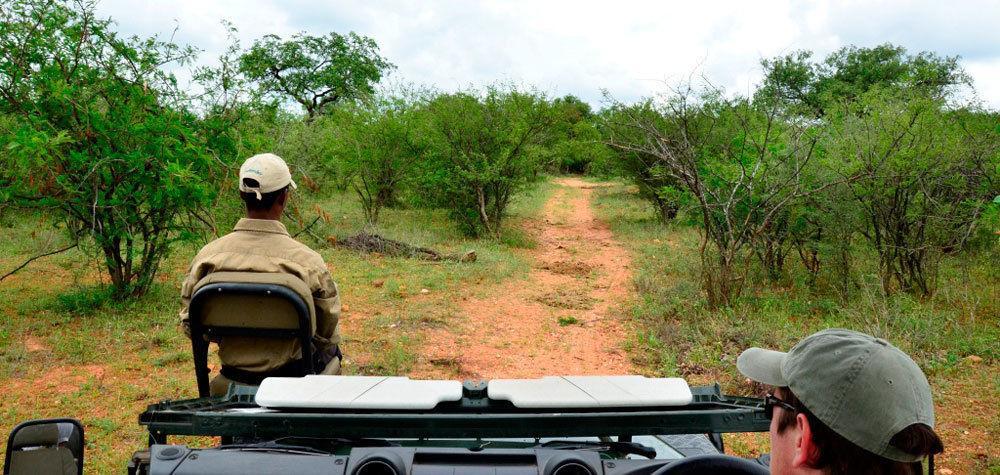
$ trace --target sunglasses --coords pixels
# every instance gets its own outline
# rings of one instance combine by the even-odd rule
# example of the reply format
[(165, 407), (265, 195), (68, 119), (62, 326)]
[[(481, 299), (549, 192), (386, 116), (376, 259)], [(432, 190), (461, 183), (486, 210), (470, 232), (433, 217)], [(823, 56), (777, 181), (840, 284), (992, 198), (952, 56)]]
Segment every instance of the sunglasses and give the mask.
[(798, 412), (797, 408), (785, 401), (778, 398), (772, 394), (768, 393), (764, 399), (764, 409), (766, 418), (770, 421), (773, 417), (774, 407), (779, 406), (787, 411)]

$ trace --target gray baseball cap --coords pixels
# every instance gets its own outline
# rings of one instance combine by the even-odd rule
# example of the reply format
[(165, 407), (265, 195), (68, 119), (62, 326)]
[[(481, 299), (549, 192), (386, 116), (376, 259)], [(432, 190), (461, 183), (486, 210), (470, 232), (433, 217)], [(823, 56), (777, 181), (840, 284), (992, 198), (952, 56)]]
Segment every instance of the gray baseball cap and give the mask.
[(889, 444), (892, 437), (910, 425), (920, 423), (934, 428), (934, 408), (929, 384), (924, 374), (910, 357), (883, 339), (846, 329), (827, 329), (806, 337), (786, 353), (759, 348), (749, 348), (738, 357), (737, 366), (740, 372), (751, 379), (769, 385), (790, 388), (797, 398), (821, 421), (837, 433), (856, 445), (882, 457), (903, 462), (917, 461), (923, 458), (905, 452)]

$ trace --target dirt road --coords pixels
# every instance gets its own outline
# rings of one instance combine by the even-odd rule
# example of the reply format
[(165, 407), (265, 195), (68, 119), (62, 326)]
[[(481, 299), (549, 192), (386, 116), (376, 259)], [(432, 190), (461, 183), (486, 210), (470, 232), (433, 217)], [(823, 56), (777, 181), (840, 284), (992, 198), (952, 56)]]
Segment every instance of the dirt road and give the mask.
[(625, 337), (620, 306), (627, 295), (630, 279), (630, 260), (625, 250), (614, 239), (607, 225), (597, 220), (591, 208), (591, 194), (595, 185), (576, 178), (560, 178), (556, 182), (559, 186), (545, 205), (541, 219), (528, 225), (538, 242), (537, 248), (528, 251), (533, 266), (526, 280), (507, 281), (488, 290), (482, 298), (468, 298), (459, 303), (459, 311), (444, 327), (428, 330), (411, 377), (421, 378), (461, 377), (465, 378), (524, 377), (571, 374), (592, 375), (630, 373), (631, 365), (621, 346)]

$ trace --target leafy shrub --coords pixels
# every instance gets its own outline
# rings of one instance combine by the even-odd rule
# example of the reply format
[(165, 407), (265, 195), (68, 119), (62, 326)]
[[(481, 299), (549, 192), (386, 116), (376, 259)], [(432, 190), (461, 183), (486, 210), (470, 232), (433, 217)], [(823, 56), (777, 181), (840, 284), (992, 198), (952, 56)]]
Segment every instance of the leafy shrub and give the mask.
[(334, 116), (339, 126), (335, 136), (336, 144), (335, 158), (361, 202), (366, 222), (370, 225), (377, 224), (380, 211), (385, 207), (397, 204), (403, 188), (410, 183), (420, 161), (426, 153), (427, 145), (419, 130), (421, 98), (401, 95), (396, 97), (384, 96), (338, 110)]
[(652, 149), (646, 149), (638, 145), (644, 142), (649, 134), (657, 133), (668, 134), (670, 125), (650, 100), (630, 105), (616, 104), (601, 113), (601, 131), (604, 140), (612, 145), (611, 159), (598, 161), (599, 165), (631, 180), (638, 186), (640, 196), (651, 203), (661, 221), (668, 222), (677, 216), (684, 198), (684, 186), (658, 158)]
[(1000, 136), (972, 115), (961, 111), (946, 111), (941, 100), (893, 94), (889, 91), (872, 91), (862, 96), (858, 101), (832, 109), (830, 116), (829, 164), (843, 178), (852, 200), (851, 209), (856, 232), (863, 236), (877, 253), (884, 291), (889, 294), (896, 289), (926, 295), (933, 293), (936, 274), (936, 264), (942, 255), (963, 249), (995, 193), (998, 177), (995, 162), (1000, 151)]
[(164, 63), (189, 61), (195, 50), (152, 39), (120, 39), (111, 29), (111, 21), (97, 19), (88, 3), (73, 7), (63, 2), (18, 0), (5, 5), (0, 26), (0, 112), (14, 119), (0, 130), (8, 157), (0, 181), (7, 185), (1, 198), (21, 206), (59, 210), (75, 238), (92, 237), (102, 255), (117, 298), (145, 293), (172, 242), (192, 237), (192, 226), (178, 218), (210, 202), (215, 188), (209, 184), (217, 171), (216, 155), (227, 153), (216, 140), (227, 123), (201, 119), (184, 107), (185, 96), (176, 89), (176, 80), (160, 68)]
[(428, 162), (423, 174), (423, 188), (435, 194), (438, 203), (448, 209), (463, 231), (470, 235), (500, 236), (503, 218), (513, 196), (539, 177), (541, 166), (540, 148), (548, 143), (552, 116), (549, 103), (539, 94), (489, 87), (482, 96), (467, 92), (440, 95), (431, 100), (427, 107)]

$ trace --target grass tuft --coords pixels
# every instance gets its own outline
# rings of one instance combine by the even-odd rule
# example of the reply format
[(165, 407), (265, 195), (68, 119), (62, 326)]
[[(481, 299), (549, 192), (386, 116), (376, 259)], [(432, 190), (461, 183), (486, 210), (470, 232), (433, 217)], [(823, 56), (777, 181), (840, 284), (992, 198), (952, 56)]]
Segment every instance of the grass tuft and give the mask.
[(114, 290), (111, 286), (97, 285), (91, 285), (78, 288), (62, 294), (57, 295), (52, 305), (52, 310), (59, 312), (63, 312), (77, 316), (83, 316), (90, 315), (103, 308), (110, 305), (115, 305), (114, 294)]
[(187, 363), (192, 361), (192, 355), (187, 351), (176, 351), (157, 358), (153, 361), (153, 366), (161, 367), (183, 363)]
[(557, 321), (560, 326), (567, 326), (576, 324), (580, 323), (578, 319), (572, 316), (562, 316), (558, 317)]

